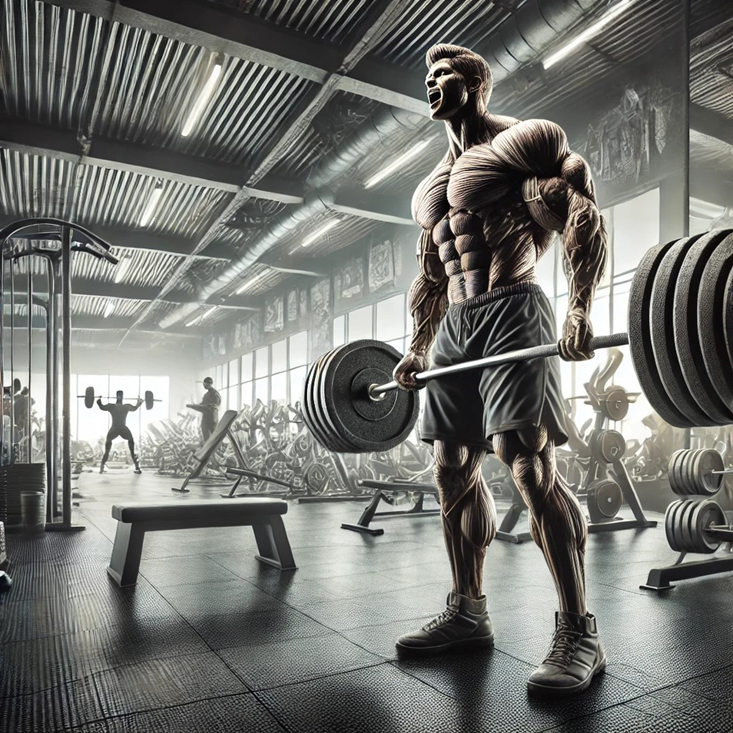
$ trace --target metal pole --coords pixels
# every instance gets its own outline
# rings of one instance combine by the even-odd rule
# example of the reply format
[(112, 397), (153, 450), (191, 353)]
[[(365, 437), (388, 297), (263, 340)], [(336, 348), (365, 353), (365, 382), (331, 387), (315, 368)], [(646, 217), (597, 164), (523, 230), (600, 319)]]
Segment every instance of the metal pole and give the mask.
[(14, 279), (15, 259), (10, 259), (10, 304), (11, 308), (10, 317), (10, 390), (11, 394), (10, 403), (10, 428), (9, 463), (15, 463), (15, 389), (14, 366), (14, 338), (15, 312)]
[[(546, 358), (559, 355), (557, 343), (553, 343), (510, 352), (422, 372), (415, 375), (415, 379), (420, 382), (427, 381), (441, 376), (454, 374), (479, 368), (540, 358)], [(591, 349), (595, 350), (625, 345), (629, 344), (628, 333), (619, 333), (593, 338), (590, 343)], [(374, 385), (369, 389), (369, 393), (372, 398), (378, 400), (381, 394), (398, 389), (397, 381), (392, 381), (381, 385)]]
[(32, 389), (31, 385), (32, 381), (32, 365), (33, 359), (32, 355), (33, 341), (32, 333), (33, 333), (32, 321), (33, 307), (32, 260), (27, 259), (28, 276), (27, 285), (27, 297), (29, 318), (28, 337), (28, 353), (27, 414), (26, 418), (27, 424), (27, 435), (26, 446), (28, 463), (32, 463)]
[(5, 328), (4, 323), (5, 281), (5, 260), (4, 256), (5, 240), (0, 243), (0, 265), (3, 269), (0, 273), (0, 313), (2, 313), (3, 320), (0, 329), (0, 399), (2, 399), (2, 411), (0, 414), (0, 423), (2, 427), (0, 430), (0, 464), (4, 465), (5, 461), (3, 448), (5, 447), (4, 414), (4, 335)]
[(55, 287), (55, 271), (53, 262), (50, 257), (46, 257), (48, 284), (48, 300), (46, 310), (46, 422), (45, 449), (47, 484), (47, 522), (53, 523), (57, 507), (57, 492), (56, 475), (55, 404), (54, 400), (56, 363), (54, 350), (55, 336), (54, 309)]
[(62, 440), (62, 476), (63, 524), (68, 527), (71, 523), (72, 500), (71, 477), (71, 420), (70, 411), (71, 407), (70, 380), (71, 315), (71, 230), (68, 226), (63, 228), (62, 250), (61, 254), (62, 272), (62, 348), (63, 352), (62, 377), (63, 400), (62, 409), (62, 427), (63, 431)]

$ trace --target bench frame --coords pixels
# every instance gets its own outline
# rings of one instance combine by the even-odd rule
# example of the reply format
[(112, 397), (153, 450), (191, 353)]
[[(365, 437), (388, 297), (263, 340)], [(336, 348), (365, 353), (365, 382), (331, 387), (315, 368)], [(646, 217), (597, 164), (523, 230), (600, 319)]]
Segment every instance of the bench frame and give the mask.
[(246, 517), (223, 517), (212, 520), (157, 520), (126, 522), (118, 521), (110, 565), (106, 568), (108, 573), (120, 587), (132, 586), (136, 583), (140, 565), (145, 534), (152, 531), (217, 527), (252, 526), (256, 540), (259, 553), (255, 556), (257, 560), (282, 570), (293, 570), (297, 569), (281, 514)]

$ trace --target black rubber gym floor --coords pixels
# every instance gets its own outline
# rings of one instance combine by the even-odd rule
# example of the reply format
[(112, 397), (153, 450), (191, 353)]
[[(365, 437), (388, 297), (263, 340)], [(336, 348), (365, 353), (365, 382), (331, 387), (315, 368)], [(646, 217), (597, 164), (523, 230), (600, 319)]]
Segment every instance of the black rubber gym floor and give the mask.
[[(149, 474), (82, 474), (79, 488), (84, 497), (76, 518), (88, 528), (79, 534), (48, 534), (36, 540), (8, 537), (14, 587), (0, 599), (2, 730), (14, 733), (70, 729), (92, 733), (127, 731), (367, 732), (452, 731), (630, 731), (733, 732), (733, 577), (721, 576), (682, 582), (664, 596), (639, 590), (649, 568), (675, 560), (660, 528), (592, 535), (587, 549), (590, 608), (597, 616), (609, 659), (608, 671), (582, 696), (559, 702), (529, 700), (525, 679), (545, 654), (552, 632), (556, 600), (550, 577), (536, 546), (492, 543), (485, 574), (497, 642), (494, 651), (422, 660), (398, 661), (393, 640), (442, 610), (450, 582), (438, 517), (384, 521), (385, 535), (373, 538), (339, 529), (341, 520), (355, 521), (364, 502), (299, 505), (292, 503), (285, 520), (299, 570), (286, 574), (257, 563), (251, 528), (161, 532), (148, 535), (138, 585), (119, 590), (106, 575), (116, 523), (110, 516), (110, 504), (124, 500), (188, 499), (169, 492), (176, 482)], [(193, 485), (190, 497), (218, 495), (218, 489)]]

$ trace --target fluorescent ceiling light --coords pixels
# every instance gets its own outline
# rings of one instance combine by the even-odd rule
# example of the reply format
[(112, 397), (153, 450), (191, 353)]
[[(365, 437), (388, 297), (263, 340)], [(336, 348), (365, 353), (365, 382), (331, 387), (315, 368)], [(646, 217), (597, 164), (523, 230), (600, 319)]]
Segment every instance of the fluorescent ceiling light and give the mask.
[(142, 215), (139, 221), (139, 225), (142, 227), (146, 227), (153, 217), (163, 191), (162, 183), (158, 183), (152, 191)]
[(123, 280), (131, 266), (132, 262), (132, 258), (125, 258), (119, 262), (115, 268), (114, 281), (117, 285)]
[(247, 280), (236, 290), (235, 294), (239, 295), (245, 290), (260, 280), (269, 271), (265, 270), (255, 276)]
[(543, 65), (546, 70), (547, 69), (570, 54), (585, 42), (597, 34), (615, 18), (628, 8), (633, 0), (620, 0), (603, 16), (598, 21), (587, 28), (568, 43), (542, 61)]
[(103, 318), (107, 318), (111, 315), (115, 308), (116, 304), (114, 300), (110, 300), (107, 304), (104, 311)]
[(307, 237), (301, 242), (301, 247), (307, 247), (328, 231), (337, 225), (341, 221), (338, 219), (332, 219), (318, 229)]
[(387, 166), (368, 180), (365, 184), (365, 188), (369, 188), (374, 186), (388, 176), (422, 151), (430, 143), (430, 139), (419, 142), (400, 156)]
[(190, 134), (197, 123), (204, 109), (212, 97), (216, 83), (221, 73), (222, 68), (222, 64), (216, 64), (213, 68), (209, 78), (194, 104), (181, 132), (182, 136), (186, 137)]
[(215, 306), (205, 311), (202, 315), (195, 317), (185, 324), (185, 328), (194, 325), (199, 325), (216, 311), (217, 307)]

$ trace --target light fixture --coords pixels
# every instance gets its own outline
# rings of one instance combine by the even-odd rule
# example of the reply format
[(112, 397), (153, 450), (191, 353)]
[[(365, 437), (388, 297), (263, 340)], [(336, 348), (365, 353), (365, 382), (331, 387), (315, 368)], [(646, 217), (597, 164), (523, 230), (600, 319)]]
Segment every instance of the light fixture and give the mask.
[(115, 268), (114, 275), (114, 283), (119, 284), (123, 280), (131, 266), (132, 262), (131, 258), (120, 259), (120, 260)]
[(139, 222), (140, 227), (146, 227), (153, 217), (163, 191), (163, 186), (161, 181), (158, 181), (155, 187), (151, 193)]
[(615, 18), (621, 13), (626, 10), (633, 0), (620, 0), (612, 8), (596, 22), (588, 27), (560, 49), (553, 53), (543, 60), (543, 67), (547, 69), (570, 54), (585, 42), (597, 34)]
[(235, 294), (239, 295), (245, 290), (260, 280), (263, 276), (267, 274), (268, 270), (264, 270), (251, 278), (246, 280), (236, 291)]
[(388, 165), (373, 176), (364, 184), (364, 188), (370, 188), (377, 184), (408, 161), (419, 154), (431, 141), (428, 139), (419, 142), (393, 161)]
[(199, 325), (216, 311), (217, 307), (215, 305), (204, 312), (204, 313), (199, 316), (197, 316), (186, 323), (184, 327), (189, 327), (195, 325)]
[(197, 123), (204, 109), (212, 97), (216, 83), (222, 71), (222, 63), (217, 63), (213, 68), (209, 77), (204, 87), (196, 100), (182, 129), (181, 135), (186, 137), (190, 134)]
[(115, 309), (116, 304), (114, 300), (109, 300), (106, 306), (103, 314), (103, 318), (108, 318), (112, 313)]
[(319, 228), (307, 237), (301, 242), (301, 247), (307, 247), (328, 231), (337, 225), (341, 221), (338, 219), (332, 219)]

